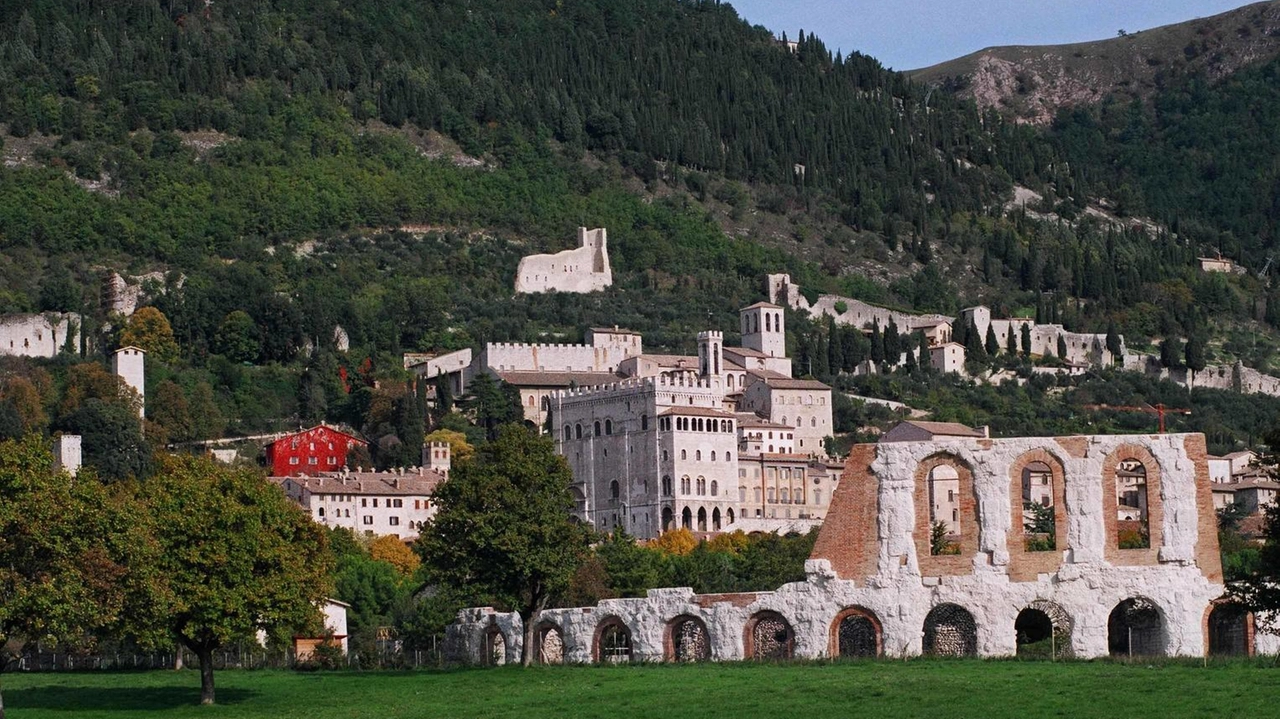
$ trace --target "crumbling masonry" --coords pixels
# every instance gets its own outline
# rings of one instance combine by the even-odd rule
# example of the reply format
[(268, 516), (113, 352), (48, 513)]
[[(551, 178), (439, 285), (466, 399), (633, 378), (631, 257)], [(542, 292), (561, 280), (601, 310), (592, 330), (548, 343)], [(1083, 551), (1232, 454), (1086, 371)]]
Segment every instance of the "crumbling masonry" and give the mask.
[[(769, 592), (697, 596), (689, 588), (652, 589), (645, 598), (605, 600), (593, 607), (546, 610), (536, 619), (540, 661), (549, 662), (687, 661), (941, 654), (1005, 657), (1033, 646), (1059, 656), (1252, 654), (1280, 649), (1275, 637), (1254, 634), (1253, 616), (1225, 600), (1204, 440), (1200, 434), (997, 439), (859, 445), (853, 449), (807, 568), (807, 579)], [(462, 611), (448, 634), (456, 659), (489, 664), (498, 645), (508, 661), (518, 658), (523, 637), (520, 617), (481, 607)], [(935, 468), (947, 466), (948, 490), (958, 492), (954, 529), (941, 542), (930, 499)], [(1039, 517), (1052, 517), (1049, 530), (1028, 524), (1031, 495)], [(1028, 496), (1028, 481), (1039, 488)]]

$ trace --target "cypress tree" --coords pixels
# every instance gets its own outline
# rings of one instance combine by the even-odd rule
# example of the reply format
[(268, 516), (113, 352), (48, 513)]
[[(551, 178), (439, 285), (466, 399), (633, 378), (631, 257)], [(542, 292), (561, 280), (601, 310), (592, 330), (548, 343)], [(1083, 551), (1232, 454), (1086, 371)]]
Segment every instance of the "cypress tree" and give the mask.
[(992, 357), (996, 356), (999, 352), (999, 343), (995, 332), (993, 326), (989, 323), (985, 340), (985, 349), (987, 354)]
[(1065, 360), (1067, 356), (1067, 347), (1066, 342), (1063, 336), (1059, 334), (1057, 341), (1057, 353), (1059, 357)]
[(891, 317), (885, 330), (883, 338), (885, 360), (892, 365), (896, 365), (900, 362), (902, 350), (898, 328), (892, 317)]
[(877, 364), (885, 360), (885, 347), (877, 319), (873, 323), (872, 333), (870, 340), (871, 344), (870, 351), (870, 359)]
[(923, 332), (918, 333), (920, 361), (919, 362), (920, 367), (926, 370), (931, 369), (931, 355), (929, 341)]
[(1020, 336), (1022, 347), (1022, 351), (1024, 356), (1029, 358), (1032, 353), (1032, 341), (1030, 325), (1025, 323), (1021, 325)]
[(1007, 341), (1006, 350), (1009, 356), (1014, 357), (1018, 356), (1018, 340), (1017, 333), (1012, 326), (1010, 326), (1007, 335)]

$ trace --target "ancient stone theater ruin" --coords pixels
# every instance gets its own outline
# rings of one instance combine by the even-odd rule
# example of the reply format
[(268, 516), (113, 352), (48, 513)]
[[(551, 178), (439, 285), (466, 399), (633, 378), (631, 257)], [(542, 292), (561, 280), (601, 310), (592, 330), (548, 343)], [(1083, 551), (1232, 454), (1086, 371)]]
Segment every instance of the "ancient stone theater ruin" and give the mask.
[[(1090, 436), (883, 443), (854, 447), (806, 570), (806, 580), (761, 593), (697, 595), (687, 588), (652, 589), (645, 598), (606, 600), (593, 607), (546, 610), (537, 619), (538, 658), (545, 662), (669, 661), (933, 655), (1007, 656), (1033, 646), (1057, 656), (1196, 656), (1255, 652), (1254, 617), (1225, 600), (1204, 440), (1198, 433), (1144, 436)], [(523, 627), (518, 616), (480, 608), (464, 610), (450, 629), (450, 645), (459, 657), (475, 663), (498, 663), (519, 658)], [(1257, 634), (1257, 651), (1276, 651), (1276, 638)]]

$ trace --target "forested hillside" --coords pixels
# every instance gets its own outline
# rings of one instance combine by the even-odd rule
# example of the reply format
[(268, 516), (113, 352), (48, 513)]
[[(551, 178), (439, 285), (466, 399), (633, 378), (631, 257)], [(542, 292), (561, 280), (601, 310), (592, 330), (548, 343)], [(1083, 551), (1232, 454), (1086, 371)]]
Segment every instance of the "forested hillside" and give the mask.
[[(1259, 306), (1264, 280), (1198, 275), (1193, 258), (1223, 239), (1209, 210), (1184, 201), (1181, 217), (1160, 208), (1180, 201), (1143, 189), (1120, 212), (1150, 211), (1165, 225), (1142, 226), (1085, 212), (1096, 192), (1163, 182), (1147, 165), (1113, 161), (1127, 146), (1113, 114), (1066, 120), (1049, 136), (914, 84), (864, 56), (832, 54), (815, 35), (801, 36), (794, 52), (717, 1), (667, 0), (298, 2), (293, 0), (129, 0), (113, 3), (37, 0), (0, 5), (0, 312), (64, 310), (84, 313), (94, 357), (118, 343), (121, 322), (106, 315), (99, 298), (104, 271), (167, 272), (167, 282), (146, 296), (170, 321), (178, 351), (151, 369), (171, 400), (216, 407), (226, 419), (184, 437), (276, 427), (325, 417), (348, 420), (377, 438), (393, 423), (392, 400), (351, 399), (337, 372), (386, 388), (399, 381), (399, 352), (475, 346), (486, 340), (577, 340), (583, 326), (621, 324), (645, 333), (647, 347), (691, 352), (693, 333), (709, 326), (734, 334), (736, 308), (761, 298), (764, 273), (787, 271), (803, 286), (917, 309), (953, 312), (982, 300), (1000, 314), (1043, 312), (1075, 329), (1118, 329), (1137, 348), (1162, 336), (1213, 335), (1209, 357), (1268, 366), (1271, 342), (1254, 317), (1280, 318), (1280, 306)], [(513, 274), (520, 255), (569, 246), (577, 225), (608, 227), (616, 286), (600, 295), (511, 297)], [(1004, 209), (1016, 183), (1040, 191), (1057, 219)], [(798, 345), (809, 345), (829, 330), (796, 323)], [(335, 353), (334, 326), (350, 334), (351, 351)]]

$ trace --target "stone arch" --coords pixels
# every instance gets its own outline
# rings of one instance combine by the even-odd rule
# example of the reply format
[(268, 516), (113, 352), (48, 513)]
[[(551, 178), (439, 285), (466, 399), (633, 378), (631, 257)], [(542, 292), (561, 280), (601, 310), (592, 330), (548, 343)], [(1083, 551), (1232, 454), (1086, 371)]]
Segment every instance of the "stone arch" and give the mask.
[[(1010, 557), (1009, 575), (1013, 581), (1034, 581), (1038, 575), (1055, 571), (1062, 564), (1063, 550), (1068, 549), (1068, 523), (1065, 498), (1065, 463), (1055, 454), (1040, 447), (1024, 453), (1015, 460), (1010, 471), (1011, 525), (1012, 529), (1007, 546)], [(1052, 510), (1051, 518), (1027, 508), (1027, 503), (1040, 504), (1045, 497), (1049, 499)], [(1051, 519), (1051, 532), (1034, 532), (1046, 519)], [(1050, 482), (1048, 487), (1040, 483), (1046, 479)]]
[(727, 511), (727, 523), (730, 525), (734, 524), (735, 520), (735, 514), (733, 509), (729, 508)]
[(605, 618), (598, 624), (593, 637), (593, 660), (598, 663), (625, 663), (631, 661), (633, 653), (632, 635), (629, 628), (622, 619), (614, 614)]
[(1121, 601), (1111, 612), (1108, 619), (1108, 649), (1111, 656), (1164, 656), (1166, 640), (1163, 614), (1156, 603), (1145, 597), (1133, 597)]
[[(957, 455), (946, 452), (939, 452), (925, 458), (917, 465), (915, 473), (915, 528), (914, 535), (921, 574), (925, 576), (968, 575), (972, 570), (972, 559), (979, 547), (977, 509), (972, 470), (968, 463)], [(934, 508), (932, 504), (930, 481), (935, 469), (944, 466), (954, 472), (956, 526), (957, 534), (948, 536), (943, 553), (934, 555), (932, 539)]]
[(712, 531), (720, 531), (721, 527), (721, 516), (720, 509), (717, 507), (713, 509), (711, 517), (712, 525), (711, 523)]
[[(1106, 534), (1104, 558), (1113, 564), (1128, 565), (1158, 565), (1158, 552), (1162, 542), (1163, 507), (1160, 499), (1162, 470), (1158, 460), (1147, 448), (1132, 444), (1122, 444), (1109, 453), (1103, 461), (1103, 517)], [(1138, 507), (1140, 519), (1121, 522), (1119, 515), (1123, 508), (1118, 497), (1124, 489), (1125, 474), (1133, 475), (1131, 471), (1123, 473), (1118, 472), (1121, 462), (1136, 462), (1141, 465), (1143, 477), (1143, 489), (1138, 498), (1146, 507)], [(1139, 541), (1126, 541), (1127, 547), (1121, 548), (1121, 540), (1132, 539), (1135, 531), (1141, 536), (1144, 530), (1146, 535)]]
[(707, 513), (705, 507), (700, 507), (697, 513), (697, 531), (702, 532), (707, 532)]
[(829, 655), (833, 657), (872, 658), (880, 656), (883, 650), (882, 625), (875, 613), (868, 609), (858, 606), (852, 606), (844, 609), (835, 616), (830, 627)]
[(674, 528), (674, 514), (671, 507), (664, 507), (661, 514), (662, 520), (662, 531), (668, 531)]
[(681, 526), (686, 529), (692, 529), (692, 512), (690, 508), (686, 506), (682, 511), (681, 518), (682, 522)]
[(1073, 627), (1073, 621), (1069, 614), (1058, 604), (1049, 600), (1037, 599), (1022, 609), (1017, 616), (1014, 625), (1018, 656), (1047, 656), (1054, 658), (1071, 655), (1071, 639)]
[(923, 653), (927, 655), (968, 657), (977, 655), (977, 639), (976, 624), (972, 614), (966, 609), (956, 604), (944, 603), (933, 607), (925, 618), (923, 629)]
[(664, 635), (664, 653), (666, 661), (681, 662), (709, 661), (711, 642), (710, 635), (705, 623), (701, 618), (683, 613), (669, 621), (666, 625)]
[(536, 661), (541, 664), (563, 664), (565, 659), (563, 633), (559, 626), (550, 621), (543, 621), (538, 626), (535, 636), (537, 641), (536, 648)]
[(750, 659), (778, 660), (792, 658), (794, 651), (795, 634), (791, 625), (783, 615), (773, 610), (763, 610), (752, 615), (745, 626), (744, 639), (745, 656)]
[(484, 636), (482, 661), (485, 666), (501, 666), (506, 664), (507, 644), (505, 635), (496, 624), (491, 624), (486, 630)]
[(1244, 605), (1228, 600), (1218, 600), (1207, 606), (1204, 619), (1205, 643), (1207, 656), (1254, 656), (1255, 617)]

